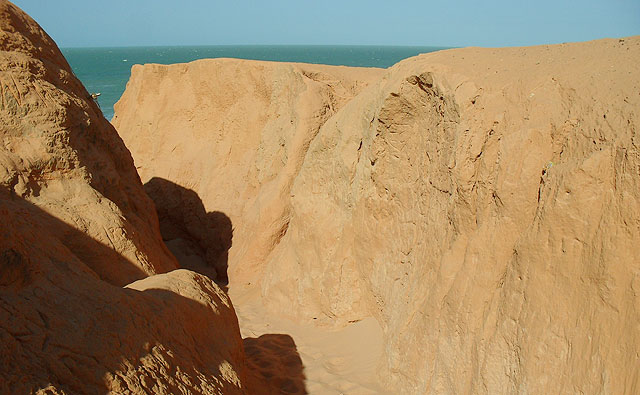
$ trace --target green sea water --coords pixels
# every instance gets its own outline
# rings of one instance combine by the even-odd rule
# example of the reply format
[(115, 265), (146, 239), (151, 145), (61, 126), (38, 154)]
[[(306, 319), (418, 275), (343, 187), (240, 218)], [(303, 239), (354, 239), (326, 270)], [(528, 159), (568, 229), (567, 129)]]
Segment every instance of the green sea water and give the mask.
[(162, 64), (182, 63), (205, 58), (233, 58), (353, 66), (387, 68), (403, 59), (420, 54), (445, 49), (441, 47), (352, 46), (185, 46), (181, 47), (138, 47), (116, 48), (67, 48), (62, 50), (76, 75), (82, 82), (90, 93), (100, 92), (99, 103), (106, 118), (113, 119), (113, 106), (123, 93), (130, 76), (130, 69), (133, 64), (157, 63)]

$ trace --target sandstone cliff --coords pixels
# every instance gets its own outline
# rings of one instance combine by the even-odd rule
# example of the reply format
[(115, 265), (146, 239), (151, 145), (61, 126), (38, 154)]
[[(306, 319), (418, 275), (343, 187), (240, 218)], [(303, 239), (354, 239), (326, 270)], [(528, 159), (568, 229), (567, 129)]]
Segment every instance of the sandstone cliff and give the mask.
[[(202, 263), (216, 267), (219, 273), (226, 272), (226, 251), (230, 246), (229, 236), (222, 241), (201, 242), (204, 229), (218, 225), (205, 223), (205, 211), (225, 213), (229, 227), (233, 227), (233, 247), (229, 252), (229, 275), (247, 283), (259, 277), (262, 263), (286, 231), (290, 217), (289, 197), (293, 181), (299, 171), (310, 143), (326, 120), (381, 73), (381, 69), (362, 69), (330, 66), (265, 62), (228, 59), (215, 59), (175, 65), (135, 65), (125, 93), (115, 107), (114, 124), (136, 159), (136, 166), (148, 192), (164, 215), (159, 219), (174, 222), (179, 218), (168, 219), (167, 215), (177, 210), (175, 195), (186, 195), (178, 189), (170, 194), (171, 182), (201, 199), (202, 210), (190, 210), (191, 214), (177, 215), (191, 234), (182, 236), (165, 234), (166, 242), (177, 256), (200, 256)], [(186, 237), (197, 241), (203, 251), (197, 253), (184, 247)]]
[(1, 0), (0, 9), (0, 222), (0, 393), (246, 393), (244, 355), (236, 317), (227, 295), (209, 278), (183, 269), (147, 277), (177, 268), (177, 262), (162, 241), (154, 207), (144, 191), (129, 151), (73, 73), (53, 41), (34, 21), (9, 2)]
[(360, 95), (326, 123), (312, 144), (292, 190), (292, 217), (288, 232), (268, 262), (262, 292), (276, 297), (296, 275), (318, 280), (295, 288), (293, 295), (322, 301), (322, 311), (335, 316), (374, 314), (385, 328), (386, 357), (381, 371), (389, 384), (412, 393), (553, 393), (633, 393), (638, 391), (639, 311), (640, 228), (638, 126), (640, 102), (640, 74), (634, 65), (640, 57), (640, 38), (532, 48), (451, 50), (407, 60), (391, 68), (380, 83)]
[(302, 321), (345, 324), (373, 315), (384, 329), (385, 345), (379, 373), (394, 393), (635, 393), (639, 391), (640, 315), (640, 157), (637, 133), (640, 103), (640, 37), (527, 48), (449, 50), (409, 59), (385, 71), (226, 60), (204, 61), (172, 66), (135, 66), (125, 93), (116, 107), (114, 123), (130, 148), (144, 181), (157, 177), (195, 192), (208, 210), (227, 214), (233, 225), (233, 242), (229, 255), (230, 293), (239, 295), (252, 287), (259, 287), (266, 308)]

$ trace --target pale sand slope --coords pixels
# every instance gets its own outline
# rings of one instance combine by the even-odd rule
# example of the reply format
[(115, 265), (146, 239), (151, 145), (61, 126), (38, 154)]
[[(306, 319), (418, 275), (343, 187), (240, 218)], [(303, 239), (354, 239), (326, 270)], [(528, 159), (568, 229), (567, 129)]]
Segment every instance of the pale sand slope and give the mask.
[[(240, 323), (249, 368), (252, 373), (267, 379), (274, 389), (281, 389), (284, 393), (335, 394), (373, 394), (390, 393), (379, 384), (376, 370), (382, 357), (383, 345), (382, 331), (376, 320), (370, 317), (338, 329), (315, 325), (315, 321), (307, 323), (300, 323), (275, 315), (267, 313), (256, 295), (246, 294), (234, 299), (234, 304), (241, 306), (236, 312)], [(308, 392), (289, 390), (292, 388), (304, 389)]]
[(207, 277), (185, 270), (175, 270), (177, 263), (162, 241), (153, 204), (144, 191), (127, 148), (75, 76), (54, 42), (33, 20), (9, 2), (0, 0), (0, 183), (0, 394), (129, 394), (256, 393), (251, 390), (236, 316), (227, 294)]
[[(226, 213), (234, 227), (228, 258), (231, 297), (238, 301), (242, 328), (255, 328), (256, 302), (274, 321), (286, 316), (299, 326), (347, 328), (350, 322), (375, 317), (383, 331), (383, 349), (377, 377), (393, 393), (639, 393), (640, 317), (640, 156), (637, 133), (640, 122), (640, 37), (524, 48), (449, 50), (408, 59), (383, 72), (328, 68), (310, 74), (319, 67), (225, 60), (196, 62), (188, 65), (135, 67), (127, 89), (117, 107), (114, 122), (133, 155), (145, 181), (155, 176), (195, 192), (206, 210)], [(300, 336), (300, 348), (313, 342)]]

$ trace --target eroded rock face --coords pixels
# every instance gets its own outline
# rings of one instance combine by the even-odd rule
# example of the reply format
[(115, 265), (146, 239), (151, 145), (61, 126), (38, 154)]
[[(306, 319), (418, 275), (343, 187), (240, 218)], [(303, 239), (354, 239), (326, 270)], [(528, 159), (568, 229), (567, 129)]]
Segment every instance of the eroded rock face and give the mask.
[[(229, 259), (231, 291), (243, 285), (245, 267), (261, 274), (258, 282), (266, 308), (303, 320), (324, 316), (326, 321), (349, 322), (373, 314), (385, 329), (386, 343), (381, 378), (399, 393), (544, 393), (562, 391), (592, 393), (634, 393), (640, 387), (638, 368), (640, 305), (640, 231), (638, 126), (640, 37), (575, 44), (505, 49), (459, 49), (424, 55), (401, 62), (383, 74), (372, 71), (366, 90), (334, 90), (350, 84), (346, 73), (328, 78), (335, 69), (322, 70), (323, 78), (310, 80), (306, 65), (280, 65), (228, 60), (194, 62), (187, 65), (134, 67), (132, 78), (117, 108), (114, 121), (131, 149), (144, 178), (160, 177), (195, 190), (209, 209), (228, 213), (234, 224), (234, 240)], [(317, 90), (342, 99), (339, 106), (312, 106)]]
[[(290, 193), (293, 182), (301, 167), (309, 145), (325, 122), (347, 102), (381, 74), (384, 70), (224, 59), (215, 59), (175, 65), (135, 65), (126, 91), (115, 107), (116, 113), (113, 122), (136, 159), (136, 166), (161, 214), (161, 223), (173, 210), (177, 196), (195, 193), (208, 213), (217, 212), (227, 216), (233, 230), (232, 246), (229, 252), (229, 276), (239, 284), (254, 283), (261, 277), (262, 263), (287, 231), (290, 215)], [(201, 209), (197, 206), (193, 214), (182, 215), (184, 226), (193, 230), (202, 228)], [(169, 244), (179, 248), (174, 235), (164, 234)], [(210, 236), (193, 234), (192, 241), (197, 244)], [(215, 243), (214, 250), (223, 251), (230, 243)], [(193, 256), (188, 247), (185, 252), (173, 251), (180, 256)]]
[[(386, 361), (381, 370), (392, 387), (407, 393), (546, 393), (558, 391), (593, 393), (632, 393), (640, 384), (637, 367), (640, 340), (637, 323), (640, 316), (640, 230), (638, 126), (640, 119), (640, 74), (635, 64), (640, 56), (640, 37), (568, 45), (502, 49), (467, 49), (446, 51), (413, 58), (392, 67), (378, 85), (362, 93), (325, 124), (311, 146), (292, 190), (292, 211), (289, 230), (268, 261), (262, 289), (272, 302), (286, 290), (321, 302), (322, 311), (340, 318), (374, 313), (386, 330)], [(294, 289), (287, 284), (295, 277), (312, 279), (300, 281)]]
[(203, 203), (197, 194), (193, 191), (164, 179), (154, 177), (145, 184), (145, 191), (159, 204), (157, 208), (162, 236), (169, 248), (179, 260), (182, 267), (190, 268), (208, 276), (223, 286), (228, 283), (227, 269), (228, 265), (228, 251), (232, 245), (233, 231), (231, 220), (222, 212), (206, 212)]
[(96, 278), (51, 229), (64, 230), (79, 241), (89, 236), (71, 228), (30, 203), (3, 196), (0, 201), (0, 217), (4, 221), (0, 239), (0, 273), (3, 280), (0, 286), (0, 393), (57, 393), (66, 394), (89, 393), (246, 393), (244, 357), (236, 316), (227, 295), (207, 277), (185, 270), (178, 270), (137, 281), (124, 288), (116, 287)]
[(111, 247), (112, 252), (101, 255), (91, 254), (91, 249), (70, 238), (66, 244), (101, 278), (113, 284), (123, 285), (151, 274), (164, 272), (177, 268), (176, 261), (163, 245), (157, 227), (157, 218), (152, 205), (143, 190), (130, 154), (114, 129), (104, 117), (85, 89), (72, 73), (66, 61), (51, 39), (26, 15), (7, 2), (2, 2), (0, 21), (0, 120), (3, 145), (0, 155), (0, 184), (16, 196), (29, 201), (99, 242)]
[(8, 1), (0, 2), (0, 217), (0, 393), (246, 393), (244, 355), (236, 317), (227, 295), (207, 277), (183, 269), (147, 277), (177, 268), (177, 262), (162, 241), (154, 206), (145, 193), (128, 150), (72, 72), (55, 44), (34, 21)]

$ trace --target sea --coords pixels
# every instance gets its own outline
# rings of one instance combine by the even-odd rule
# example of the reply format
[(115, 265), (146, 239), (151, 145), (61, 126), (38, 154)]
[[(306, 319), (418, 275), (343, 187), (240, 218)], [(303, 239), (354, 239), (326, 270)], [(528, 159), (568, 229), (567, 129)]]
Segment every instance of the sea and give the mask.
[(183, 63), (206, 58), (235, 58), (274, 61), (385, 68), (389, 67), (403, 59), (420, 54), (445, 49), (444, 47), (412, 46), (245, 46), (189, 46), (169, 47), (63, 48), (62, 52), (67, 59), (75, 74), (82, 82), (90, 93), (99, 93), (98, 102), (106, 118), (112, 120), (114, 113), (113, 107), (123, 93), (129, 79), (132, 65), (149, 63), (164, 64)]

